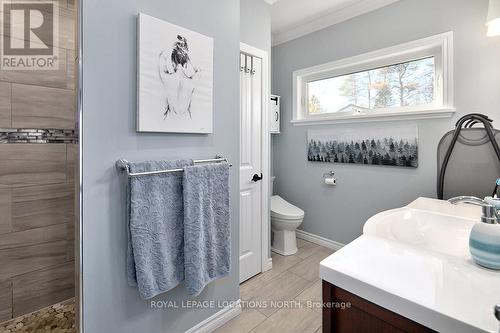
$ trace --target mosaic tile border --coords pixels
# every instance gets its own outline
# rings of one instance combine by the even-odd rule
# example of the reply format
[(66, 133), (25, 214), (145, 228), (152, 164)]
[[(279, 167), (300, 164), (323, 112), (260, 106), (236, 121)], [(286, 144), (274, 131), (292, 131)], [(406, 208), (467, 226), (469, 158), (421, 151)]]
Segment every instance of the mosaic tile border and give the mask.
[(77, 130), (63, 129), (18, 129), (0, 128), (0, 144), (17, 143), (37, 143), (41, 144), (60, 143), (78, 143), (78, 134)]

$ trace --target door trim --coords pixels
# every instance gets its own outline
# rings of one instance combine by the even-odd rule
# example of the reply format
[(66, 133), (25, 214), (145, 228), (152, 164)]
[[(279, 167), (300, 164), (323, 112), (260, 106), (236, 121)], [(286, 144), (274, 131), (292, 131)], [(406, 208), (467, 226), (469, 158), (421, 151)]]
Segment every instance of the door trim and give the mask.
[(269, 52), (265, 51), (244, 43), (240, 43), (240, 52), (263, 59), (262, 60), (262, 113), (261, 117), (262, 123), (262, 145), (261, 150), (262, 172), (265, 178), (262, 184), (262, 200), (261, 204), (262, 212), (262, 229), (261, 242), (262, 246), (261, 253), (261, 270), (264, 272), (272, 268), (272, 260), (270, 256), (270, 235), (271, 231), (270, 226), (270, 185), (271, 179), (270, 158), (271, 160), (270, 147), (269, 116), (270, 80)]
[(76, 100), (77, 110), (76, 114), (77, 118), (78, 126), (79, 143), (78, 148), (78, 174), (74, 177), (78, 176), (78, 196), (77, 201), (78, 207), (78, 223), (76, 233), (74, 249), (75, 253), (75, 325), (77, 332), (84, 333), (84, 318), (83, 265), (83, 251), (84, 247), (83, 238), (83, 149), (84, 142), (83, 107), (83, 44), (84, 37), (83, 28), (83, 21), (84, 15), (83, 11), (84, 5), (84, 0), (78, 1), (76, 7), (77, 13), (75, 17), (76, 21), (76, 34), (77, 48), (76, 53), (78, 57), (76, 68), (76, 73), (77, 77), (76, 88), (77, 96)]

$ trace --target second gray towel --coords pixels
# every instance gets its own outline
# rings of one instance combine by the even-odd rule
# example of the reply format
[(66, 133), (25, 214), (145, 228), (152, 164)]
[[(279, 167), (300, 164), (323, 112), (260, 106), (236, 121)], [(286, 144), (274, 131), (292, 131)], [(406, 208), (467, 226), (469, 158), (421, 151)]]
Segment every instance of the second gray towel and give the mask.
[(184, 194), (184, 259), (185, 285), (189, 294), (196, 296), (203, 290), (205, 286), (214, 280), (227, 276), (230, 270), (230, 248), (231, 244), (230, 238), (229, 177), (229, 166), (225, 163), (208, 165), (188, 166), (184, 168), (183, 190)]
[[(129, 284), (138, 286), (139, 292), (143, 299), (148, 299), (173, 288), (184, 280), (184, 242), (182, 172), (172, 172), (163, 174), (134, 177), (130, 179), (129, 196), (129, 238), (127, 256), (127, 273)], [(182, 160), (180, 161), (156, 161), (136, 163), (130, 163), (130, 169), (132, 173), (182, 168), (193, 164), (193, 160)]]

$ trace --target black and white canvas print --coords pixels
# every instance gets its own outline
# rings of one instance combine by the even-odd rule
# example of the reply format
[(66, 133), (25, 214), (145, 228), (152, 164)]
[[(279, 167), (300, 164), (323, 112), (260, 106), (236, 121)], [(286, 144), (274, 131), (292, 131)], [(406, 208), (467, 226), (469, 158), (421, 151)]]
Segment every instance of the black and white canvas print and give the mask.
[(153, 17), (140, 13), (138, 20), (138, 114), (137, 127), (138, 131), (155, 132), (194, 133), (212, 133), (213, 121), (212, 96), (213, 92), (213, 39), (203, 35)]
[(308, 161), (314, 162), (333, 163), (344, 163), (374, 165), (405, 167), (418, 168), (418, 131), (417, 126), (397, 125), (390, 127), (382, 127), (366, 129), (356, 129), (348, 130), (344, 129), (312, 130), (308, 132)]

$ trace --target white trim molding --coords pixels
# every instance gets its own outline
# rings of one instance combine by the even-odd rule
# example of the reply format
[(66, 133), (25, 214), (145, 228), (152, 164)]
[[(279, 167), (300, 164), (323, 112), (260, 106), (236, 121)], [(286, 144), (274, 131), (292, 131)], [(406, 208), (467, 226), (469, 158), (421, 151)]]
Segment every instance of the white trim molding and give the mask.
[[(309, 22), (305, 23), (284, 31), (273, 33), (272, 38), (272, 45), (275, 46), (301, 37), (328, 27), (348, 20), (357, 16), (359, 16), (399, 1), (400, 0), (360, 0), (362, 1), (357, 1), (343, 8), (336, 10)], [(272, 5), (279, 0), (265, 0)]]
[(341, 249), (345, 244), (325, 238), (325, 237), (320, 236), (301, 230), (297, 229), (299, 230), (296, 230), (296, 234), (297, 238), (302, 239), (309, 242), (332, 249), (336, 251)]
[(214, 331), (218, 328), (222, 326), (229, 321), (234, 318), (241, 314), (242, 311), (241, 300), (238, 299), (229, 305), (208, 318), (184, 332), (189, 333), (209, 333)]
[(272, 258), (268, 258), (264, 263), (262, 268), (262, 272), (265, 272), (272, 269)]
[(452, 118), (456, 111), (456, 108), (434, 108), (432, 109), (423, 109), (412, 111), (386, 112), (373, 112), (369, 114), (365, 114), (338, 116), (334, 118), (330, 117), (316, 117), (307, 119), (293, 120), (290, 121), (293, 126), (322, 125), (342, 124), (353, 123), (380, 122), (407, 120), (436, 119), (443, 118)]
[[(293, 72), (293, 118), (290, 122), (294, 125), (314, 125), (382, 121), (409, 120), (452, 117), (456, 111), (454, 107), (453, 64), (453, 32), (444, 33), (397, 45), (343, 59), (299, 70)], [(335, 113), (309, 114), (307, 110), (307, 83), (310, 82), (369, 70), (374, 68), (383, 67), (431, 56), (434, 57), (435, 65), (434, 94), (434, 103), (429, 105), (410, 107), (396, 107), (364, 111)]]

